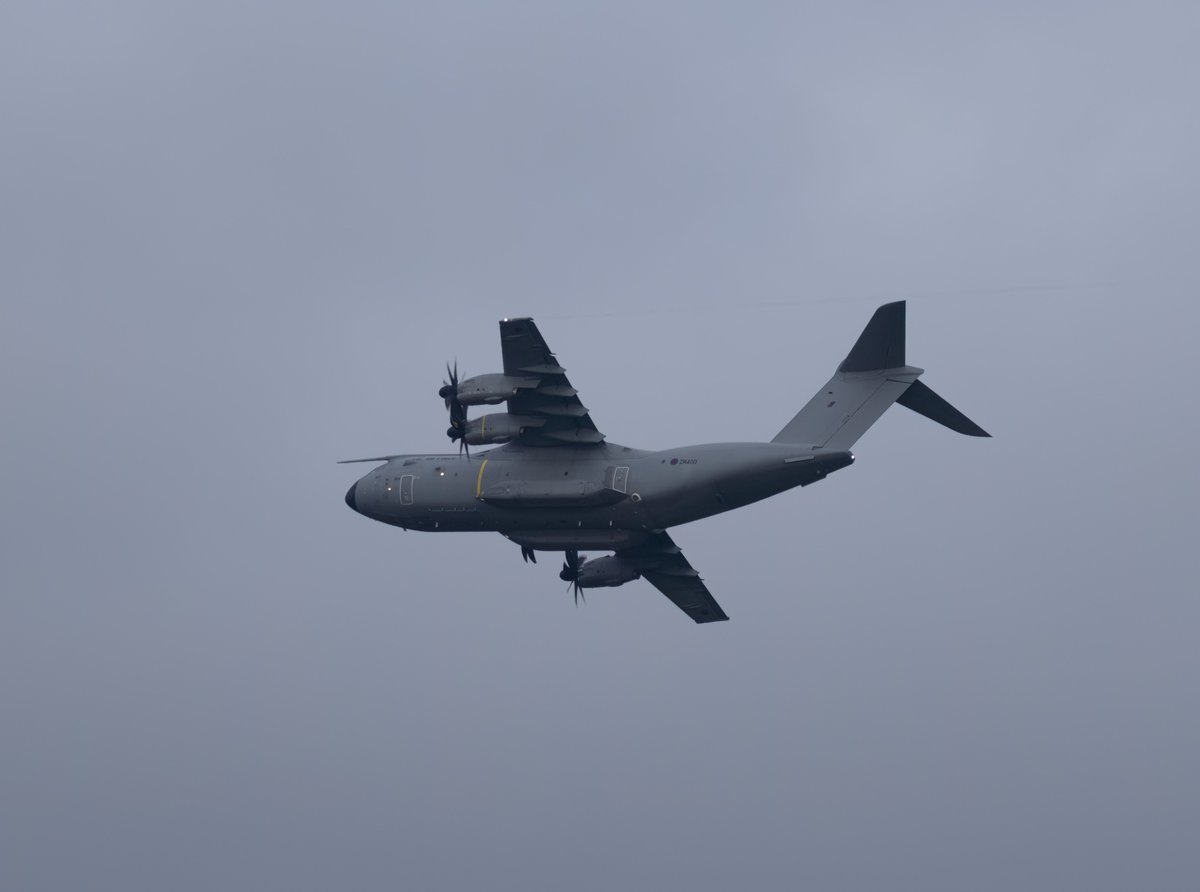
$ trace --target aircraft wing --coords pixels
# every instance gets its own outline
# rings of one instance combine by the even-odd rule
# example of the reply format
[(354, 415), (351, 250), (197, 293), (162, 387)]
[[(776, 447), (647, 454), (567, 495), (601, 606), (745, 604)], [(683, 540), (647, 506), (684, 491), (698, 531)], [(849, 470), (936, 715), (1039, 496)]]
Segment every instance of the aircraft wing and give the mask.
[(681, 550), (664, 531), (653, 534), (640, 544), (616, 553), (638, 566), (643, 577), (697, 623), (703, 623), (728, 620), (729, 618), (707, 588), (697, 572), (684, 557)]
[(512, 415), (526, 417), (532, 420), (519, 436), (519, 441), (531, 445), (593, 444), (602, 442), (604, 437), (591, 420), (590, 416), (532, 319), (528, 318), (503, 319), (500, 323), (501, 342), (505, 376), (540, 379), (536, 387), (519, 389), (508, 401), (508, 412)]

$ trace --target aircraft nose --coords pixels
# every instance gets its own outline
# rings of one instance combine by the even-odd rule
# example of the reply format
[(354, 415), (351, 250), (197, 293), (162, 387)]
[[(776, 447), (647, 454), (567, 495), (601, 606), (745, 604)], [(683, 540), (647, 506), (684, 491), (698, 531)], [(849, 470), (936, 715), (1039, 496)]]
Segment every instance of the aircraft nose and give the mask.
[(355, 482), (348, 490), (345, 496), (345, 503), (354, 511), (358, 512), (356, 501), (356, 492), (357, 482)]

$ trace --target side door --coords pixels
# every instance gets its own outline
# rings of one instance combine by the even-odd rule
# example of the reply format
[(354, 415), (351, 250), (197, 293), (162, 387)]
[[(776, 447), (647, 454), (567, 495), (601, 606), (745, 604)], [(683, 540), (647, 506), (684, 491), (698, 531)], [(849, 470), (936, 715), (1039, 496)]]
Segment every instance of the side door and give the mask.
[(605, 476), (605, 485), (609, 488), (617, 492), (624, 494), (628, 493), (628, 481), (630, 468), (627, 466), (619, 466), (613, 467), (611, 466), (606, 469)]

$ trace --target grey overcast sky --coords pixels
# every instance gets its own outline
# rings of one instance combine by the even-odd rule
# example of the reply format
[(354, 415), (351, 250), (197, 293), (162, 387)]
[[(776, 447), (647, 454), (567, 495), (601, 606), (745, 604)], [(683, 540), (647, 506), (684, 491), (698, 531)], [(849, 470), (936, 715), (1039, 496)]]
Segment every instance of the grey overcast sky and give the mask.
[[(1193, 3), (16, 3), (0, 7), (0, 887), (13, 890), (462, 889), (1195, 890), (1200, 882), (1200, 761), (1196, 347), (1200, 211), (1200, 7)], [(857, 444), (858, 464), (815, 486), (674, 531), (733, 621), (697, 628), (646, 583), (596, 593), (576, 611), (551, 559), (529, 567), (501, 536), (405, 534), (350, 513), (341, 497), (364, 466), (336, 466), (341, 457), (448, 449), (438, 388), (447, 358), (473, 374), (499, 369), (498, 318), (533, 314), (610, 440), (643, 448), (771, 437), (826, 378), (879, 302), (909, 297), (909, 356), (929, 383), (995, 435), (972, 441), (897, 408)]]

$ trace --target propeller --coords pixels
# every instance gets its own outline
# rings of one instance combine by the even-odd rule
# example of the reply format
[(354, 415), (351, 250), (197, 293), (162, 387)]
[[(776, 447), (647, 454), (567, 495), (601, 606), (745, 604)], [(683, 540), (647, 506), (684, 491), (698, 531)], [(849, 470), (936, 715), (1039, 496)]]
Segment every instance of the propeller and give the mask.
[(463, 437), (462, 431), (452, 427), (446, 431), (450, 439), (459, 441), (459, 455), (461, 456), (465, 451), (468, 462), (470, 459), (470, 454), (469, 447)]
[(466, 443), (464, 437), (467, 420), (467, 409), (458, 397), (458, 388), (459, 382), (457, 368), (457, 359), (452, 368), (447, 361), (446, 368), (449, 381), (443, 381), (443, 385), (438, 392), (439, 396), (443, 398), (446, 407), (449, 411), (451, 427), (446, 431), (448, 436), (452, 441), (459, 440), (459, 451), (460, 455), (465, 451), (469, 461), (469, 448)]
[(559, 575), (561, 579), (570, 583), (568, 590), (574, 589), (575, 603), (577, 607), (581, 597), (586, 605), (586, 598), (578, 581), (579, 575), (586, 558), (581, 558), (577, 550), (572, 549), (565, 552), (565, 561)]

